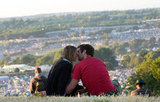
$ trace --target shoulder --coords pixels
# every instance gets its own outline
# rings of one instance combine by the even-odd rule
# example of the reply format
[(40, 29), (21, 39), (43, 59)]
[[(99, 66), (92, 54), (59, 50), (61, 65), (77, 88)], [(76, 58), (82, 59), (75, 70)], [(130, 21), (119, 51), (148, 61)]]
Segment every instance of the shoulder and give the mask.
[(72, 67), (72, 63), (70, 63), (61, 59), (62, 60), (60, 60), (53, 65), (52, 68), (53, 69), (59, 69), (68, 67)]
[(32, 83), (36, 82), (36, 78), (34, 76), (31, 80), (31, 84)]
[(93, 57), (92, 57), (88, 57), (84, 59), (76, 64), (77, 66), (85, 64), (89, 62), (93, 62), (92, 61), (97, 59)]
[(82, 61), (78, 63), (74, 66), (73, 70), (73, 73), (79, 73), (82, 69), (84, 64)]
[(88, 57), (87, 60), (88, 61), (94, 62), (103, 63), (103, 61), (97, 58), (93, 57)]
[(62, 58), (55, 64), (58, 65), (62, 66), (65, 65), (71, 65), (73, 64), (69, 62), (64, 60)]
[(75, 64), (75, 65), (73, 69), (78, 68), (83, 65), (83, 62), (81, 60), (79, 63)]
[(46, 77), (44, 75), (40, 78), (45, 79), (46, 79)]
[(147, 89), (144, 89), (145, 92), (150, 93), (151, 93), (151, 90)]

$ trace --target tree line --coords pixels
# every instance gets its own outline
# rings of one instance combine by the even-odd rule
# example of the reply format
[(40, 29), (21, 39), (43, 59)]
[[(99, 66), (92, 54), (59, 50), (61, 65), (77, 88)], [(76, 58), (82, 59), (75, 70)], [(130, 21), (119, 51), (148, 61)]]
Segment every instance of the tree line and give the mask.
[[(158, 8), (156, 9), (148, 9), (134, 10), (114, 11), (107, 11), (95, 12), (75, 13), (69, 13), (62, 15), (50, 14), (50, 16), (40, 15), (42, 16), (25, 17), (15, 18), (11, 18), (8, 20), (6, 20), (0, 21), (0, 39), (8, 39), (23, 38), (27, 38), (31, 36), (38, 37), (43, 37), (47, 36), (44, 34), (47, 32), (53, 31), (62, 30), (68, 29), (72, 27), (89, 27), (106, 26), (125, 25), (138, 25), (143, 24), (143, 27), (143, 28), (160, 27), (160, 23), (156, 22), (142, 24), (144, 23), (145, 20), (156, 19), (160, 19), (160, 9)], [(132, 30), (133, 29), (138, 29), (138, 26), (133, 26)], [(118, 29), (121, 30), (123, 29)]]
[[(51, 52), (43, 56), (38, 56), (30, 55), (30, 54), (18, 57), (12, 61), (10, 63), (9, 61), (9, 57), (8, 59), (6, 58), (2, 60), (0, 60), (0, 64), (1, 66), (5, 65), (16, 64), (25, 64), (34, 66), (37, 65), (42, 65), (46, 64), (53, 65), (61, 56), (62, 58), (62, 49), (58, 49), (57, 51), (53, 52)], [(100, 59), (104, 61), (104, 63), (108, 66), (106, 67), (110, 70), (114, 68), (118, 65), (118, 63), (115, 59), (115, 57), (116, 57), (114, 53), (111, 49), (103, 47), (102, 48), (96, 49), (95, 52), (95, 57)]]

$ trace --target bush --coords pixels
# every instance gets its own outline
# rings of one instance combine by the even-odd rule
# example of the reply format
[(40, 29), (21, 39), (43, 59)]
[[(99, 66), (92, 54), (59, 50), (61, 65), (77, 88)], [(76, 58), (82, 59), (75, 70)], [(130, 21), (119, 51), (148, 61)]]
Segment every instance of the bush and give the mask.
[(19, 68), (15, 68), (14, 71), (15, 72), (19, 72), (21, 70)]
[(126, 83), (132, 87), (135, 87), (135, 84), (136, 80), (141, 78), (142, 79), (143, 79), (146, 84), (145, 83), (145, 88), (149, 89), (156, 95), (160, 95), (160, 57), (154, 60), (150, 60), (148, 59), (147, 61), (143, 61), (140, 65), (135, 68), (136, 69), (136, 73), (129, 77)]

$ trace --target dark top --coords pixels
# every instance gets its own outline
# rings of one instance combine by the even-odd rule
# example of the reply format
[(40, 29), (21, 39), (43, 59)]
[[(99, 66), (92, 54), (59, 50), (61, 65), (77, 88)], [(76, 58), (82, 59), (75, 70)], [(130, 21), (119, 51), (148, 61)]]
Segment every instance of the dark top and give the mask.
[(65, 60), (62, 59), (64, 58), (60, 58), (52, 67), (49, 73), (47, 81), (47, 87), (46, 91), (47, 95), (54, 95), (63, 96), (65, 94), (65, 90), (71, 79), (72, 65), (72, 63)]
[(150, 90), (143, 88), (139, 89), (137, 89), (131, 92), (132, 97), (133, 96), (140, 95), (147, 95), (152, 96), (152, 92)]
[(42, 80), (43, 81), (45, 86), (44, 85), (44, 90), (42, 90), (42, 91), (46, 90), (47, 82), (47, 80), (45, 76), (40, 76), (42, 77), (35, 76), (35, 77), (31, 79), (30, 86), (30, 91), (33, 95), (34, 94), (36, 90), (36, 86), (37, 80)]

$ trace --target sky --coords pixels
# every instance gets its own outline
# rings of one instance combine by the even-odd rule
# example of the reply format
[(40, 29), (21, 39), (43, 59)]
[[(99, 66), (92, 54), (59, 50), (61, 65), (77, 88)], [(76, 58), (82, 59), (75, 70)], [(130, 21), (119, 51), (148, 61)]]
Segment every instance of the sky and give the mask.
[(123, 10), (134, 9), (153, 8), (160, 8), (160, 0), (0, 0), (0, 18), (11, 17), (15, 17), (32, 15), (41, 14), (55, 13), (72, 12), (78, 12), (95, 11), (99, 11), (118, 10)]

